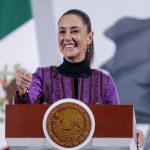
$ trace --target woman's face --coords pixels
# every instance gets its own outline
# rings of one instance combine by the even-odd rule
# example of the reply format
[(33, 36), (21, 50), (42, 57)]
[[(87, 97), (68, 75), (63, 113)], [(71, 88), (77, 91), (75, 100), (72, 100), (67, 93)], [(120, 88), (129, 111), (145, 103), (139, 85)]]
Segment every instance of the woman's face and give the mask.
[(79, 62), (85, 59), (85, 55), (86, 51), (85, 52), (86, 46), (86, 44), (90, 44), (92, 42), (93, 34), (92, 32), (88, 33), (87, 34), (87, 29), (86, 25), (84, 25), (80, 17), (76, 15), (70, 14), (71, 15), (66, 15), (61, 18), (58, 25), (58, 39), (60, 50), (61, 52), (68, 61), (73, 62)]

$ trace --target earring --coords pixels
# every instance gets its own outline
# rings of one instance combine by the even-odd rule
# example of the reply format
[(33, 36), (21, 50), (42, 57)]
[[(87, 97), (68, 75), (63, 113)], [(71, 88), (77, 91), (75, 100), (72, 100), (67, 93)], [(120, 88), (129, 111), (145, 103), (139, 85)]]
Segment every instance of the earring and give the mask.
[(90, 45), (88, 44), (86, 44), (86, 51), (89, 52), (90, 52)]

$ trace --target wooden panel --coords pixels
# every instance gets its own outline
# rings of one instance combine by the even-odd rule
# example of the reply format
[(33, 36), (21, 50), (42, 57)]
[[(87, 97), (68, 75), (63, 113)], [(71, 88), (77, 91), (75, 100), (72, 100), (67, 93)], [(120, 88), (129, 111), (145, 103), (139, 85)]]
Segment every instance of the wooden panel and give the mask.
[[(44, 137), (44, 135), (42, 127), (42, 123), (44, 114), (50, 105), (40, 105), (42, 104), (30, 105), (24, 104), (22, 105), (19, 104), (15, 105), (7, 105), (6, 108), (6, 137), (9, 138), (13, 138), (11, 137), (18, 138), (25, 137), (32, 138), (37, 137), (35, 138), (40, 138)], [(94, 137), (124, 137), (124, 138), (133, 136), (133, 106), (129, 105), (120, 105), (116, 106), (110, 105), (89, 105), (94, 114), (96, 122), (96, 129), (94, 135)]]
[(133, 135), (133, 131), (132, 133), (133, 127), (133, 107), (131, 106), (127, 106), (119, 105), (121, 106), (104, 105), (100, 106), (96, 105), (97, 106), (90, 106), (91, 109), (95, 117), (96, 125), (96, 129), (94, 135), (94, 137), (132, 137)]

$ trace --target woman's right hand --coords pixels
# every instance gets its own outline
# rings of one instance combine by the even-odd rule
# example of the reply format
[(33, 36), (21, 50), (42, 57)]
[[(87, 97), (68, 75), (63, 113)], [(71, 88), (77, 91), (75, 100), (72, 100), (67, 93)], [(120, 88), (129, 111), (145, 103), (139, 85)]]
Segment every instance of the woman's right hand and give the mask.
[(30, 85), (32, 79), (32, 75), (23, 69), (19, 69), (16, 74), (16, 84), (18, 88), (19, 92), (20, 96), (21, 95), (25, 94)]

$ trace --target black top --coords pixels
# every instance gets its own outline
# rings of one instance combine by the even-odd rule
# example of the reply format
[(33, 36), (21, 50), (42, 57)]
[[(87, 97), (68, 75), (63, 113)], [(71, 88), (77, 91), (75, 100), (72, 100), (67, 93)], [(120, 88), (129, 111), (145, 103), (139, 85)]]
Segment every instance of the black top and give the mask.
[(84, 59), (83, 61), (75, 63), (70, 62), (65, 59), (64, 59), (63, 63), (58, 67), (58, 70), (61, 75), (75, 78), (84, 77), (84, 78), (88, 77), (87, 78), (91, 75), (92, 71), (92, 69), (90, 67), (89, 63)]
[(78, 99), (78, 78), (88, 78), (92, 73), (92, 69), (91, 69), (89, 64), (86, 60), (85, 58), (84, 60), (80, 62), (74, 63), (67, 61), (64, 57), (64, 59), (63, 63), (59, 66), (57, 67), (58, 71), (61, 75), (69, 77), (73, 77), (74, 82), (74, 86), (75, 92), (74, 90), (75, 98), (76, 99)]

